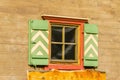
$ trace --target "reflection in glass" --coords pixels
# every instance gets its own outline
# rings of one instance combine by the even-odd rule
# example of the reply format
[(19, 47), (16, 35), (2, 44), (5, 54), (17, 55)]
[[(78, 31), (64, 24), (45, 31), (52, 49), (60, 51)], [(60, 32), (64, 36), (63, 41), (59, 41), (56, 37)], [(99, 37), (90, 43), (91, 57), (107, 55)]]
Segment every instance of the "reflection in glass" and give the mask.
[(75, 45), (65, 45), (65, 60), (75, 60)]
[(65, 30), (65, 42), (69, 42), (74, 43), (75, 41), (75, 29), (77, 28), (72, 28), (66, 27)]
[(60, 59), (61, 61), (62, 57), (62, 45), (60, 44), (52, 44), (51, 47), (51, 59)]
[(56, 27), (52, 26), (52, 32), (51, 36), (53, 36), (51, 38), (53, 42), (62, 42), (62, 27)]

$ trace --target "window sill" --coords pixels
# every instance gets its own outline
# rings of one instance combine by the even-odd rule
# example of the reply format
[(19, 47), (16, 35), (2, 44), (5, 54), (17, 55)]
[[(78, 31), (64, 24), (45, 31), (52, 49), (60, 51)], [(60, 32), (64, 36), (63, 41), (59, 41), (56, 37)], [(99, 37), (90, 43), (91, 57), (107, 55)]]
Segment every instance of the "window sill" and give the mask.
[(81, 70), (82, 69), (83, 71), (84, 67), (81, 65), (70, 65), (66, 64), (68, 65), (62, 64), (56, 64), (58, 65), (54, 64), (49, 64), (46, 68), (45, 66), (45, 70), (55, 69), (68, 70)]

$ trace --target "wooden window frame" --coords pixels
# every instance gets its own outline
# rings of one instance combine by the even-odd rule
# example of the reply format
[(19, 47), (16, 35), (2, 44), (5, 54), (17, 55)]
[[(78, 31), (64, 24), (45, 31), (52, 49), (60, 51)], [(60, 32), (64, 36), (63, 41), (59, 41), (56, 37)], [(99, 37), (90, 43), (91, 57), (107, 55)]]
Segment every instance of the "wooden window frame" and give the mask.
[[(46, 17), (46, 15), (41, 17), (45, 20), (47, 20), (51, 23), (67, 24), (78, 25), (80, 26), (79, 30), (80, 29), (79, 33), (80, 31), (80, 38), (79, 36), (80, 40), (79, 38), (80, 42), (80, 48), (79, 46), (80, 52), (78, 54), (80, 53), (79, 58), (78, 64), (54, 64), (50, 63), (50, 62), (49, 60), (49, 65), (45, 67), (45, 70), (53, 69), (57, 69), (70, 70), (77, 70), (84, 69), (83, 60), (84, 47), (83, 49), (84, 45), (83, 42), (84, 44), (84, 36), (83, 31), (84, 27), (84, 23), (88, 23), (88, 21), (89, 20), (85, 19), (72, 18), (57, 16), (51, 16), (47, 15)], [(50, 54), (50, 51), (49, 52)]]

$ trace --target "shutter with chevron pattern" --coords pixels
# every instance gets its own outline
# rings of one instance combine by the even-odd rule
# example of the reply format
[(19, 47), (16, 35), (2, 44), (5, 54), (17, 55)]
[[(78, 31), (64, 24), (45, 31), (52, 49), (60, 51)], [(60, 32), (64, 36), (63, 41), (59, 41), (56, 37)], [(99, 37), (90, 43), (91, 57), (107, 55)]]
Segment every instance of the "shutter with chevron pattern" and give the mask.
[(48, 65), (48, 41), (49, 43), (48, 38), (48, 34), (49, 34), (48, 30), (48, 26), (49, 22), (46, 20), (30, 20), (29, 23), (29, 65)]
[(98, 27), (94, 24), (85, 24), (84, 27), (84, 66), (89, 67), (97, 67), (98, 65)]

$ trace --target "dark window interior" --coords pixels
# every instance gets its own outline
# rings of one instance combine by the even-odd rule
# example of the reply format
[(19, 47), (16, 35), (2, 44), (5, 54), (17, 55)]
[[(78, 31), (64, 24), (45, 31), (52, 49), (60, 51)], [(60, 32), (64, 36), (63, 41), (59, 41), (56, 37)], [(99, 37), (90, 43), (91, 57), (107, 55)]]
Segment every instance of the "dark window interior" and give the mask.
[(54, 27), (53, 25), (52, 30), (52, 35), (51, 33), (52, 37), (53, 38), (51, 38), (53, 42), (62, 42), (62, 27)]
[(65, 42), (73, 42), (71, 43), (75, 42), (75, 28), (71, 28), (67, 27), (65, 29)]
[(53, 44), (51, 45), (52, 49), (51, 47), (51, 54), (52, 52), (51, 57), (52, 59), (56, 59), (61, 60), (62, 58), (62, 45), (60, 44)]
[(75, 60), (75, 45), (65, 45), (65, 55), (64, 53), (65, 57), (65, 60)]
[(76, 50), (75, 52), (76, 48), (76, 45), (77, 41), (75, 40), (76, 36), (76, 33), (77, 27), (73, 26), (69, 26), (59, 25), (52, 25), (51, 30), (51, 60), (57, 60), (61, 61), (72, 60), (76, 60), (75, 55), (76, 57)]

